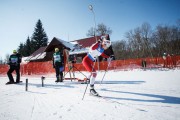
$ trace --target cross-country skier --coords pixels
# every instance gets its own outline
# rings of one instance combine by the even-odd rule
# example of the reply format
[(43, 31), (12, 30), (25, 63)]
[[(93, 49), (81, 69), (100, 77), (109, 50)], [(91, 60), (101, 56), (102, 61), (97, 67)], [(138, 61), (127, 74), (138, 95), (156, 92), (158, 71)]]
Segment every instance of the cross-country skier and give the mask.
[(96, 75), (97, 77), (96, 69), (94, 67), (93, 62), (95, 62), (98, 56), (101, 56), (105, 58), (109, 58), (111, 56), (106, 55), (104, 52), (104, 50), (108, 49), (111, 45), (111, 41), (106, 39), (106, 37), (101, 37), (101, 40), (100, 40), (96, 43), (91, 46), (87, 55), (84, 57), (82, 62), (87, 71), (88, 71), (92, 74), (90, 74), (88, 80), (90, 77), (91, 76), (92, 76), (90, 80), (90, 94), (97, 96), (100, 95), (95, 91), (94, 87), (95, 81)]
[(57, 80), (54, 82), (63, 82), (63, 74), (64, 66), (63, 68), (64, 62), (64, 58), (62, 53), (60, 53), (59, 48), (55, 48), (55, 53), (53, 55), (53, 67), (54, 67), (56, 72), (56, 76)]
[[(7, 73), (9, 80), (10, 81), (5, 84), (12, 84), (21, 82), (20, 79), (20, 68), (21, 58), (22, 60), (21, 54), (17, 53), (17, 51), (15, 50), (13, 50), (13, 54), (11, 55), (10, 55), (8, 64), (10, 65), (10, 68)], [(14, 77), (13, 79), (12, 73), (15, 69), (16, 73), (16, 82), (14, 82)]]

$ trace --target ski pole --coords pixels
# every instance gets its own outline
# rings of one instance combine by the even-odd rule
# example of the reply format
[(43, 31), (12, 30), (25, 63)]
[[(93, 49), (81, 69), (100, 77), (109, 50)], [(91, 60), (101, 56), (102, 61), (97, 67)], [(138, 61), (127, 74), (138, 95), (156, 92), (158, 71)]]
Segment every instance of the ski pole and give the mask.
[(93, 70), (94, 70), (96, 60), (95, 62), (94, 60), (94, 64), (92, 68), (91, 74), (89, 78), (89, 82), (87, 82), (85, 90), (83, 96), (82, 100), (83, 100), (87, 90), (90, 80), (90, 79), (92, 75)]
[(101, 85), (103, 81), (106, 73), (107, 72), (111, 62), (113, 58), (110, 58), (110, 62), (109, 60), (108, 65), (103, 76), (102, 80), (101, 81)]

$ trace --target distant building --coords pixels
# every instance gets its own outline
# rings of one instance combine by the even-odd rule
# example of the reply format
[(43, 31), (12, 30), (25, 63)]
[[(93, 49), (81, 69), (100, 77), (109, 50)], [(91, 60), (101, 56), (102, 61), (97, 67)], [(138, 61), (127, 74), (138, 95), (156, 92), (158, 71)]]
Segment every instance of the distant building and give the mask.
[(73, 44), (70, 43), (55, 37), (54, 37), (48, 45), (49, 46), (42, 47), (37, 50), (26, 59), (26, 61), (33, 62), (40, 62), (53, 60), (52, 59), (54, 51), (54, 48), (57, 47), (61, 50), (63, 50), (63, 48), (65, 48), (69, 50), (73, 49)]

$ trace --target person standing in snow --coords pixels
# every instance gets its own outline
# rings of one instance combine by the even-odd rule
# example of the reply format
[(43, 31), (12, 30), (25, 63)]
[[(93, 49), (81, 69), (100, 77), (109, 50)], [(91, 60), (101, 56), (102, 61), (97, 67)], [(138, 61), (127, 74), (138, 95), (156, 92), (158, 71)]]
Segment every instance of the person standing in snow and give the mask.
[(167, 53), (164, 53), (163, 56), (164, 65), (163, 66), (164, 68), (167, 67)]
[[(100, 40), (96, 43), (91, 46), (88, 53), (83, 59), (82, 63), (84, 67), (85, 67), (87, 71), (91, 73), (88, 78), (88, 81), (91, 76), (93, 77), (90, 80), (90, 94), (97, 96), (100, 95), (95, 91), (94, 87), (95, 81), (96, 75), (97, 77), (96, 69), (95, 69), (93, 64), (96, 60), (98, 56), (103, 56), (101, 57), (107, 58), (109, 59), (110, 57), (104, 53), (104, 50), (108, 49), (111, 45), (111, 44), (110, 40), (108, 40), (104, 37), (102, 37), (101, 40)], [(111, 57), (113, 57), (112, 55)]]
[[(9, 80), (10, 81), (5, 84), (12, 84), (21, 82), (20, 79), (20, 68), (21, 58), (22, 60), (21, 54), (17, 53), (17, 51), (15, 50), (13, 50), (13, 54), (11, 56), (10, 54), (8, 65), (10, 65), (10, 68), (7, 73)], [(12, 73), (15, 69), (16, 73), (16, 82), (14, 82), (14, 77), (13, 79)]]
[(64, 58), (62, 53), (60, 53), (59, 48), (55, 48), (55, 53), (53, 55), (53, 67), (54, 67), (56, 72), (56, 76), (57, 80), (54, 82), (63, 82), (63, 77), (64, 63)]

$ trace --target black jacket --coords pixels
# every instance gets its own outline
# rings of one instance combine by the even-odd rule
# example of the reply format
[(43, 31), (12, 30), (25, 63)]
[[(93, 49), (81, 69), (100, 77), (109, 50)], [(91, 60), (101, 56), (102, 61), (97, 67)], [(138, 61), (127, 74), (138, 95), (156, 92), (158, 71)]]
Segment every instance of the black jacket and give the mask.
[(10, 55), (9, 59), (9, 63), (7, 63), (11, 66), (15, 66), (20, 67), (20, 64), (22, 60), (22, 58), (21, 54), (18, 53)]
[[(64, 57), (62, 53), (60, 52), (56, 52), (58, 53), (54, 53), (53, 56), (53, 67), (58, 67), (63, 66), (64, 62)], [(60, 61), (55, 61), (54, 56), (57, 56), (55, 55), (60, 56)]]

